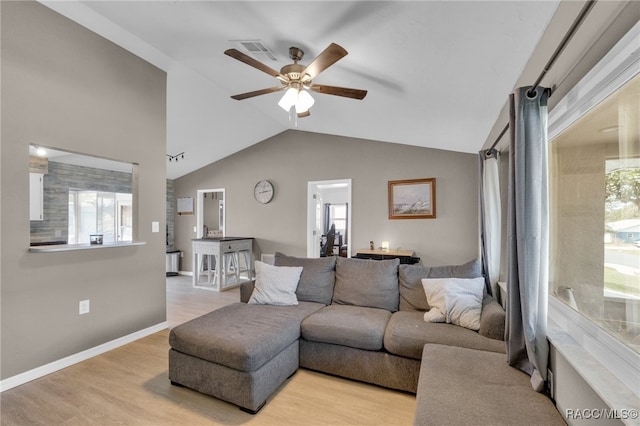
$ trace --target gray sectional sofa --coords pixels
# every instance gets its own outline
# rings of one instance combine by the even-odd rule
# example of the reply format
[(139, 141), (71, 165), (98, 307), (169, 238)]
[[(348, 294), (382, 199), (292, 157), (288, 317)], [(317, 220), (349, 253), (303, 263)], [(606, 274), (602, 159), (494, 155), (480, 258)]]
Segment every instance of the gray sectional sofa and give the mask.
[(330, 257), (317, 259), (295, 258), (276, 253), (274, 264), (278, 266), (303, 267), (295, 293), (299, 304), (287, 306), (248, 304), (254, 288), (254, 281), (241, 286), (241, 302), (219, 309), (176, 327), (170, 332), (169, 377), (173, 384), (184, 386), (232, 403), (249, 412), (256, 413), (276, 389), (300, 367), (413, 393), (417, 393), (423, 347), (433, 343), (499, 353), (505, 352), (504, 337), (505, 311), (490, 295), (483, 297), (479, 331), (475, 331), (448, 323), (426, 323), (422, 317), (429, 308), (421, 279), (439, 277), (475, 278), (482, 276), (479, 260), (462, 265), (431, 267), (419, 265), (399, 265), (398, 260), (379, 261)]

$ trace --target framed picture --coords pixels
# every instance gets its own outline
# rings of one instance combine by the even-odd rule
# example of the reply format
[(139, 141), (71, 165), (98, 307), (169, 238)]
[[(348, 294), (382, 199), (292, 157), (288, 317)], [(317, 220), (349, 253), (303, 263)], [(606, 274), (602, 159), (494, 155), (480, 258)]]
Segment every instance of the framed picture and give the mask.
[(425, 219), (436, 218), (436, 178), (426, 178), (424, 179), (418, 179), (391, 181), (388, 182), (388, 195), (389, 219)]
[(183, 198), (178, 198), (176, 199), (177, 203), (177, 211), (178, 215), (192, 215), (193, 213), (193, 198), (189, 197), (181, 197)]

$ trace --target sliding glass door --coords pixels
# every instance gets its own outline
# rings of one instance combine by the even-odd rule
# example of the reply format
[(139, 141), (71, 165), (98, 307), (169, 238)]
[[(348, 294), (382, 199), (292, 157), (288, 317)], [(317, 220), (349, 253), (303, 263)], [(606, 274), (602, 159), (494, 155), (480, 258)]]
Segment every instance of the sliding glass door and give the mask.
[(88, 243), (92, 234), (103, 234), (103, 242), (132, 241), (132, 194), (78, 190), (69, 190), (69, 244)]

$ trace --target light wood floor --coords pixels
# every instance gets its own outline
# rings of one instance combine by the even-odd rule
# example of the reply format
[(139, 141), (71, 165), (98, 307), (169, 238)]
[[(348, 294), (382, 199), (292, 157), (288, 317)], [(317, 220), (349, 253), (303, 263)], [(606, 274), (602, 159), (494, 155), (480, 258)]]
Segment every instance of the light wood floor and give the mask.
[[(170, 385), (167, 374), (168, 356), (168, 329), (0, 394), (0, 424), (8, 426), (45, 425), (270, 425), (412, 425), (415, 406), (415, 396), (301, 369), (276, 392), (258, 414), (253, 416), (241, 411), (235, 406), (191, 390)], [(239, 291), (235, 289), (221, 293), (191, 288), (190, 277), (169, 277), (167, 281), (167, 318), (170, 328), (216, 308), (239, 300)]]

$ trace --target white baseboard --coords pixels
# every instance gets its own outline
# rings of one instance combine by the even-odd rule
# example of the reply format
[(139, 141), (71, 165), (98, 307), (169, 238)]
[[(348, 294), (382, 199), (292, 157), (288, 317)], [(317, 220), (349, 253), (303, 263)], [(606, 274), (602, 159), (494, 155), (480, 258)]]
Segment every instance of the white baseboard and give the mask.
[(100, 345), (33, 369), (9, 378), (0, 381), (0, 393), (70, 366), (81, 362), (93, 357), (133, 342), (168, 328), (168, 324), (166, 321), (147, 328), (113, 340)]
[(193, 272), (191, 271), (178, 271), (179, 275), (189, 276), (193, 276)]

